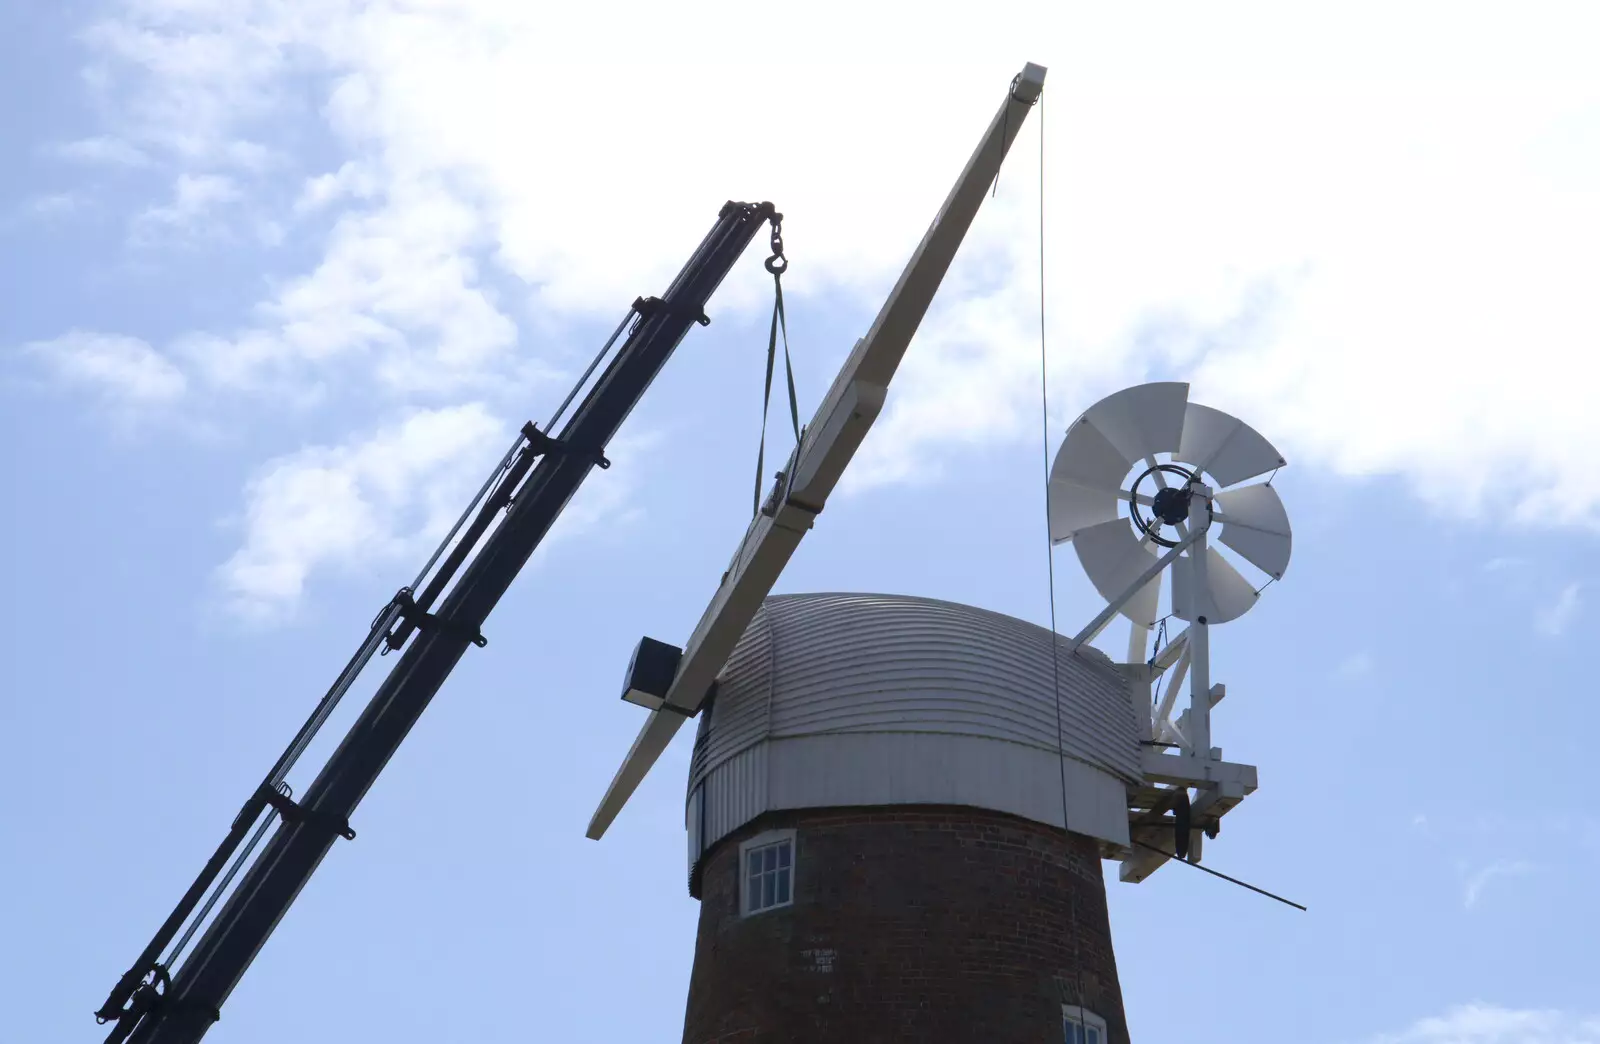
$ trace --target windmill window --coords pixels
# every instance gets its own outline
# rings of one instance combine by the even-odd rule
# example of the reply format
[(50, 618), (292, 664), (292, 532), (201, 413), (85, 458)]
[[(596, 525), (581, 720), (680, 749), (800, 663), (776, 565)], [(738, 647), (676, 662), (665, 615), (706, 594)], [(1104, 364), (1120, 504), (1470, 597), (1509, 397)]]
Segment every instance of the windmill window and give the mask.
[(767, 832), (745, 841), (741, 846), (741, 906), (743, 914), (749, 915), (780, 907), (792, 905), (795, 867), (794, 830)]
[(1097, 1015), (1078, 1005), (1063, 1005), (1064, 1037), (1066, 1044), (1107, 1044), (1107, 1030), (1105, 1021)]

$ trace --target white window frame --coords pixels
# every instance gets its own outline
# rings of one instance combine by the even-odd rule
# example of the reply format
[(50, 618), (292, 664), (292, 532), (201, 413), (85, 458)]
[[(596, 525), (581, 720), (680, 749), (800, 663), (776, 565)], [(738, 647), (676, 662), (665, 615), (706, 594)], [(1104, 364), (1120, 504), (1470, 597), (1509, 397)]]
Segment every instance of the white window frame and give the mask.
[[(752, 916), (793, 905), (797, 874), (797, 847), (795, 843), (796, 831), (791, 828), (763, 832), (743, 841), (739, 847), (739, 888), (741, 916)], [(790, 854), (788, 899), (770, 905), (752, 909), (753, 898), (750, 893), (748, 863), (749, 853), (787, 842)]]
[(1075, 1004), (1063, 1004), (1063, 1037), (1065, 1041), (1068, 1025), (1078, 1025), (1095, 1032), (1097, 1039), (1089, 1044), (1108, 1044), (1108, 1030), (1105, 1020), (1085, 1007)]

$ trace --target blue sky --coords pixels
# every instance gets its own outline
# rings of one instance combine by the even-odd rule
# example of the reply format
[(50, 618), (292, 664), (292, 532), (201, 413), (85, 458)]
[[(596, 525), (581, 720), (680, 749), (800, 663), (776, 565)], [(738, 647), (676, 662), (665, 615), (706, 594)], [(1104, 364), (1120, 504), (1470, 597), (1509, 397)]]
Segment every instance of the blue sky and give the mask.
[[(1193, 380), (1197, 400), (1240, 413), (1290, 457), (1279, 484), (1296, 526), (1295, 562), (1258, 610), (1216, 634), (1213, 676), (1229, 685), (1213, 731), (1229, 758), (1259, 765), (1262, 785), (1207, 848), (1208, 863), (1308, 904), (1302, 915), (1178, 866), (1108, 892), (1129, 1022), (1138, 1040), (1581, 1044), (1598, 1039), (1600, 817), (1588, 795), (1587, 676), (1600, 489), (1591, 482), (1600, 198), (1600, 89), (1583, 53), (1596, 28), (1580, 7), (1528, 6), (1515, 23), (1442, 7), (1342, 8), (1337, 22), (1242, 6), (1125, 20), (1055, 4), (966, 23), (816, 5), (778, 26), (706, 6), (702, 20), (600, 6), (552, 21), (515, 2), (435, 5), (132, 0), (94, 5), (13, 5), (0, 15), (7, 165), (0, 172), (0, 426), (7, 484), (4, 732), (4, 976), (18, 992), (17, 1041), (90, 1039), (92, 1010), (150, 935), (380, 608), (525, 419), (541, 420), (634, 295), (659, 291), (728, 198), (773, 198), (788, 216), (790, 316), (804, 414), (861, 332), (1021, 62), (1049, 65), (1049, 87), (892, 390), (890, 409), (779, 587), (934, 595), (1047, 621), (1037, 333), (1038, 132), (1044, 124), (1052, 431), (1108, 390), (1147, 378)], [(681, 801), (686, 733), (598, 845), (582, 829), (640, 721), (617, 687), (637, 637), (686, 638), (744, 528), (759, 417), (766, 281), (754, 248), (612, 447), (616, 467), (594, 477), (357, 814), (358, 841), (337, 846), (229, 1002), (214, 1040), (678, 1040), (697, 908), (685, 893)], [(1072, 631), (1099, 606), (1068, 550), (1057, 558), (1059, 622)]]

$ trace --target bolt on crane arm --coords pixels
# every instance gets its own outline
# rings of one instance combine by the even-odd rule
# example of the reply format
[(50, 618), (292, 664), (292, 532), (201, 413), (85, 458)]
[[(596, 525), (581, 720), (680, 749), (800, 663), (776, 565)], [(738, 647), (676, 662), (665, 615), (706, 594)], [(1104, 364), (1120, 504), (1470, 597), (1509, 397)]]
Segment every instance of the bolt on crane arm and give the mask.
[(864, 338), (854, 346), (765, 505), (748, 528), (730, 568), (681, 655), (672, 682), (642, 728), (589, 823), (587, 837), (600, 839), (684, 722), (697, 713), (714, 680), (825, 503), (884, 405), (890, 382), (1026, 116), (1041, 93), (1046, 69), (1030, 63), (1012, 82), (1006, 98)]
[[(607, 467), (603, 451), (694, 322), (705, 323), (705, 304), (764, 223), (778, 218), (771, 203), (724, 205), (715, 225), (660, 299), (640, 299), (568, 399), (569, 405), (626, 326), (628, 334), (556, 438), (529, 424), (467, 513), (477, 516), (447, 556), (442, 545), (414, 587), (443, 559), (427, 587), (403, 589), (375, 621), (360, 648), (271, 772), (240, 812), (224, 841), (133, 967), (124, 975), (97, 1014), (102, 1022), (116, 1021), (108, 1044), (197, 1044), (220, 1015), (220, 1008), (338, 837), (354, 838), (348, 819), (467, 649), (485, 643), (480, 628), (594, 466)], [(381, 644), (397, 648), (414, 632), (414, 638), (299, 801), (292, 800), (284, 777), (337, 702)], [(222, 905), (180, 966), (170, 968), (223, 895)]]

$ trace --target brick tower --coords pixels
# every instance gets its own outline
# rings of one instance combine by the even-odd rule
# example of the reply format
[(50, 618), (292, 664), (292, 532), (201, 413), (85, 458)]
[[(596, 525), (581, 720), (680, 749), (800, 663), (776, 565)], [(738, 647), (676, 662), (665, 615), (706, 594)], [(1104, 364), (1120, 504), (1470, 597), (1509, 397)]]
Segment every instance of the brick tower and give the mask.
[[(1089, 1024), (1085, 1040), (1128, 1041), (1110, 936), (1097, 841), (1004, 814), (962, 807), (908, 805), (770, 812), (718, 843), (703, 862), (700, 921), (683, 1038), (686, 1044), (741, 1041), (958, 1042), (1038, 1042), (1067, 1040), (1064, 1015)], [(775, 888), (770, 907), (760, 890), (773, 873), (749, 874), (749, 864), (771, 850), (794, 868), (788, 888)]]
[[(1051, 632), (999, 614), (933, 600), (871, 595), (798, 595), (769, 598), (743, 637), (700, 720), (688, 788), (689, 885), (702, 903), (683, 1044), (747, 1042), (951, 1042), (1127, 1044), (1128, 1038), (1108, 921), (1100, 860), (1129, 854), (1128, 794), (1140, 784), (1137, 698), (1125, 671), (1091, 648), (1052, 662)], [(1055, 727), (1059, 675), (1061, 729)]]

